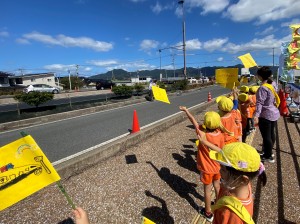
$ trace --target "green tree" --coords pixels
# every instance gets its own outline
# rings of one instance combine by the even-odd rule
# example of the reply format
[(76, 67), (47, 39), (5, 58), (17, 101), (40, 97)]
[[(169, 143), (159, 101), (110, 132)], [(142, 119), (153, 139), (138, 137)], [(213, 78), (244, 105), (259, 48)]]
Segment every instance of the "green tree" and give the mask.
[(52, 93), (44, 92), (35, 92), (25, 93), (21, 92), (23, 93), (19, 93), (15, 95), (14, 94), (14, 99), (18, 101), (19, 102), (23, 102), (29, 105), (34, 106), (37, 108), (39, 105), (47, 102), (53, 99), (54, 95)]
[[(76, 76), (72, 76), (70, 77), (71, 81), (71, 90), (74, 90), (76, 86), (76, 88), (81, 88), (84, 84), (82, 80)], [(70, 87), (69, 77), (62, 77), (64, 78), (60, 78), (60, 82), (64, 87), (64, 89), (68, 89), (69, 91)]]

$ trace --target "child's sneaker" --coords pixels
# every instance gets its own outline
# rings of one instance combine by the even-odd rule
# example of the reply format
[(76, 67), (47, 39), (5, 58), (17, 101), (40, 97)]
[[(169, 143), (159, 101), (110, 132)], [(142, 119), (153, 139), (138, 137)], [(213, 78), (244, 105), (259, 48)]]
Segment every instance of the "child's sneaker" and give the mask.
[(209, 212), (211, 213), (207, 213), (205, 210), (205, 208), (202, 208), (199, 212), (207, 221), (212, 222), (213, 220), (213, 213)]

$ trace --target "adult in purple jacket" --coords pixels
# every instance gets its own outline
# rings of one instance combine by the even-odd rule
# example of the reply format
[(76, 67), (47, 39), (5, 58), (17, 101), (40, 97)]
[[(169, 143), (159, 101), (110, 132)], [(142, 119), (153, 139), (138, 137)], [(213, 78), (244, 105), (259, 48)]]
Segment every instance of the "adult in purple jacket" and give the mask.
[(275, 142), (275, 128), (277, 121), (280, 117), (280, 113), (278, 109), (275, 104), (275, 97), (273, 93), (270, 89), (262, 84), (266, 83), (274, 85), (272, 78), (272, 72), (269, 67), (264, 66), (258, 69), (257, 74), (258, 79), (262, 82), (261, 85), (256, 94), (256, 111), (254, 114), (254, 121), (257, 125), (258, 122), (259, 129), (263, 140), (261, 159), (263, 161), (274, 163), (275, 162), (273, 152), (272, 154), (272, 149)]

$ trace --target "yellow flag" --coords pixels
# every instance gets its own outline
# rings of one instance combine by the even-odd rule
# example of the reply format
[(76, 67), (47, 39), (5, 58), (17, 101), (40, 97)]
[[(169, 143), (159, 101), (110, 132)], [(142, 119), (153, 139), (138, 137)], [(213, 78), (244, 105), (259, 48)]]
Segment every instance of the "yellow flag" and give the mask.
[(216, 69), (215, 73), (216, 79), (216, 83), (217, 83), (225, 88), (231, 89), (235, 86), (237, 86), (239, 85), (238, 78), (238, 68), (227, 68), (225, 69)]
[(152, 86), (152, 89), (155, 100), (156, 100), (166, 103), (170, 104), (168, 97), (166, 93), (166, 90), (158, 87), (156, 86)]
[(147, 218), (143, 216), (142, 217), (142, 224), (154, 224), (156, 223)]
[(47, 158), (32, 137), (29, 135), (19, 139), (0, 148), (0, 211), (16, 203), (52, 183), (60, 180), (60, 177)]
[(247, 52), (247, 54), (242, 55), (238, 57), (242, 62), (245, 68), (250, 68), (258, 65), (256, 63), (249, 52), (248, 54)]
[(300, 24), (292, 24), (293, 25), (290, 25), (291, 30), (292, 28), (292, 36), (293, 40), (300, 40), (300, 32), (299, 34), (300, 30), (299, 32), (300, 26)]

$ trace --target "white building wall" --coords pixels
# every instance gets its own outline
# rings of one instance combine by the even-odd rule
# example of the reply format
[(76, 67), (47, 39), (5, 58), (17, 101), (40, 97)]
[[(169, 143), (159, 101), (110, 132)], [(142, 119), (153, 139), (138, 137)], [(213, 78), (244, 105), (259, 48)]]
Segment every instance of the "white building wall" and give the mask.
[(23, 86), (24, 85), (28, 86), (26, 85), (37, 84), (46, 84), (52, 86), (56, 86), (54, 74), (41, 74), (39, 75), (32, 75), (26, 76), (25, 74), (22, 78), (23, 82)]

